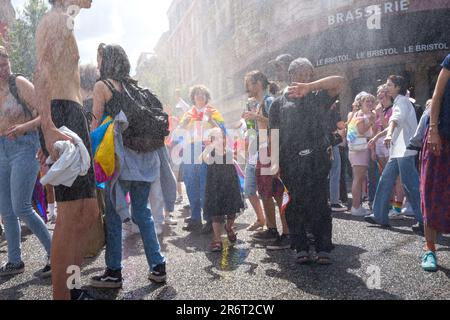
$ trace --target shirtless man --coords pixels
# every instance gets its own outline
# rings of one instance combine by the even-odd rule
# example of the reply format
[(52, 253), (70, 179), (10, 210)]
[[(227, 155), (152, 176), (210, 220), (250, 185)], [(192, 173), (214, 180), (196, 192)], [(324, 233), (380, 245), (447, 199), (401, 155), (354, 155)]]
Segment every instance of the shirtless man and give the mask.
[[(70, 11), (76, 8), (91, 8), (92, 0), (48, 0), (53, 7), (42, 19), (37, 29), (36, 35), (37, 63), (35, 74), (36, 97), (38, 102), (42, 130), (44, 135), (46, 148), (53, 159), (58, 159), (59, 155), (53, 147), (55, 142), (63, 140), (71, 140), (57, 128), (65, 126), (80, 136), (89, 151), (91, 150), (87, 121), (82, 109), (82, 103), (80, 91), (79, 56), (78, 48), (73, 31), (73, 18)], [(54, 300), (85, 300), (87, 296), (85, 292), (75, 289), (69, 290), (67, 282), (68, 277), (67, 270), (69, 266), (81, 266), (85, 251), (87, 235), (99, 212), (96, 199), (96, 188), (94, 172), (92, 166), (86, 176), (78, 178), (70, 188), (59, 186), (55, 187), (55, 194), (59, 211), (53, 236), (54, 241), (51, 255), (53, 294)], [(44, 157), (40, 156), (42, 162)]]

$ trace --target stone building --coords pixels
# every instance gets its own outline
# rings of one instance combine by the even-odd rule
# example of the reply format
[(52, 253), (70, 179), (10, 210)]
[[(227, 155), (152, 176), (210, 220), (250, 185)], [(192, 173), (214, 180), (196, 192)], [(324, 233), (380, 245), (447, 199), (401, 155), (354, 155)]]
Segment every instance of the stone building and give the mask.
[(212, 91), (214, 105), (220, 109), (229, 121), (237, 120), (243, 110), (246, 97), (243, 84), (244, 75), (249, 71), (259, 69), (267, 73), (270, 79), (275, 79), (275, 74), (268, 62), (284, 52), (296, 57), (303, 56), (309, 58), (316, 67), (316, 77), (336, 74), (345, 76), (348, 80), (348, 85), (340, 98), (344, 113), (350, 106), (354, 96), (362, 90), (374, 92), (377, 86), (391, 74), (401, 74), (409, 79), (413, 93), (421, 105), (431, 96), (439, 69), (439, 64), (450, 50), (450, 38), (447, 33), (450, 22), (450, 0), (242, 0), (173, 0), (168, 12), (170, 30), (163, 35), (155, 49), (158, 59), (164, 57), (171, 70), (169, 74), (169, 93), (178, 88), (185, 92), (189, 86), (199, 83), (207, 85)]

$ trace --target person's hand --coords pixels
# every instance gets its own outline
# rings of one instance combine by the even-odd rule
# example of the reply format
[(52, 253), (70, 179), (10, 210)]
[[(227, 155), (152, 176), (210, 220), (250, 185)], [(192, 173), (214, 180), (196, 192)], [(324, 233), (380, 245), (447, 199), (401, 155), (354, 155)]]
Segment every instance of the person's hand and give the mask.
[(247, 121), (249, 121), (247, 120), (256, 121), (258, 118), (258, 114), (255, 112), (248, 111), (243, 113), (242, 118)]
[(375, 109), (375, 113), (379, 116), (381, 117), (383, 114), (383, 106), (380, 104), (379, 103)]
[(21, 124), (19, 125), (15, 125), (9, 128), (6, 132), (6, 137), (11, 140), (14, 140), (19, 137), (25, 134), (27, 130), (26, 126), (25, 124)]
[(311, 92), (311, 88), (309, 84), (305, 83), (293, 83), (292, 86), (288, 87), (288, 96), (292, 98), (301, 98), (305, 96), (309, 93)]
[(49, 128), (43, 131), (46, 147), (51, 157), (54, 161), (58, 160), (60, 156), (58, 151), (54, 149), (54, 144), (58, 141), (72, 141), (72, 138), (65, 134), (61, 131), (55, 127), (51, 128)]
[(180, 124), (180, 127), (184, 127), (191, 121), (191, 117), (192, 116), (188, 115), (186, 116), (185, 116), (183, 120)]
[(370, 139), (368, 143), (369, 148), (373, 148), (375, 145), (378, 139), (377, 140), (374, 136), (374, 138)]
[(385, 141), (384, 139), (384, 143), (386, 147), (387, 148), (389, 149), (391, 147), (392, 143), (392, 136), (388, 136), (390, 135), (386, 136)]
[(429, 148), (434, 155), (439, 156), (441, 155), (442, 147), (442, 142), (440, 136), (438, 132), (432, 128), (430, 131), (428, 140), (428, 144)]

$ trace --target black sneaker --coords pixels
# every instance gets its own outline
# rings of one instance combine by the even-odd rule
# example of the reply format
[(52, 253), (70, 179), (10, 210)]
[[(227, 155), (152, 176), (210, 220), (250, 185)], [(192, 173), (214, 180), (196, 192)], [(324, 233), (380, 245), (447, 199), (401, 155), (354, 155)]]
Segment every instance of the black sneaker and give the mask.
[(201, 230), (202, 226), (202, 222), (200, 221), (191, 220), (186, 226), (182, 228), (182, 230), (187, 231), (196, 232)]
[(373, 216), (367, 216), (363, 219), (367, 222), (373, 225), (377, 225), (381, 227), (382, 228), (390, 228), (392, 227), (388, 224), (384, 225), (385, 224), (379, 224), (375, 219)]
[(339, 203), (337, 204), (331, 204), (331, 208), (332, 212), (344, 212), (348, 211), (348, 208), (343, 205)]
[(166, 263), (162, 263), (153, 268), (153, 271), (148, 275), (149, 280), (153, 281), (157, 283), (165, 283), (167, 279), (166, 270)]
[(290, 249), (291, 247), (291, 241), (289, 235), (282, 234), (277, 240), (276, 240), (271, 244), (266, 247), (266, 249), (272, 251)]
[(36, 274), (38, 277), (43, 279), (50, 278), (52, 273), (51, 266), (49, 262), (48, 262), (45, 267), (37, 272)]
[(203, 227), (201, 231), (201, 234), (206, 235), (211, 234), (213, 231), (212, 222), (207, 222)]
[(417, 223), (417, 224), (412, 226), (412, 230), (413, 232), (418, 234), (422, 236), (424, 236), (424, 225)]
[(7, 276), (20, 274), (24, 272), (25, 270), (25, 266), (23, 262), (18, 263), (20, 264), (16, 264), (10, 263), (9, 262), (0, 267), (0, 277), (3, 276)]
[(117, 270), (106, 269), (103, 275), (101, 276), (96, 276), (91, 278), (90, 285), (95, 288), (102, 288), (117, 289), (122, 288), (122, 283), (123, 279), (121, 274), (121, 270)]
[(71, 291), (70, 289), (71, 300), (95, 300), (94, 298), (87, 293), (87, 291), (78, 289), (72, 289)]
[(267, 242), (276, 241), (279, 237), (279, 235), (277, 229), (271, 228), (271, 229), (253, 234), (252, 237), (254, 240)]

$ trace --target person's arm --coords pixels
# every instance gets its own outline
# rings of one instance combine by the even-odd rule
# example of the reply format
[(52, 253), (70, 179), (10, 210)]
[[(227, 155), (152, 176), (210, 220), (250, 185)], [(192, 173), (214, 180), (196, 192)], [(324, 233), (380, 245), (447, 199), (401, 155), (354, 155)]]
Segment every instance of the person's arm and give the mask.
[(428, 143), (433, 153), (440, 157), (442, 149), (442, 144), (438, 128), (439, 117), (441, 112), (441, 108), (444, 94), (448, 83), (450, 79), (450, 70), (444, 66), (438, 78), (438, 79), (435, 91), (433, 95), (431, 107), (430, 124), (429, 136)]
[(369, 146), (371, 146), (375, 145), (376, 142), (381, 138), (387, 135), (388, 129), (386, 129), (380, 132), (372, 138), (369, 142)]
[(288, 89), (289, 96), (296, 98), (300, 98), (305, 96), (311, 92), (323, 90), (327, 92), (330, 97), (335, 97), (339, 95), (342, 91), (346, 82), (345, 78), (338, 76), (333, 76), (324, 78), (314, 82), (308, 83), (293, 83)]
[(73, 140), (69, 137), (58, 130), (52, 120), (51, 107), (51, 90), (50, 86), (52, 82), (51, 75), (53, 70), (55, 70), (59, 67), (54, 65), (56, 60), (55, 57), (61, 55), (62, 47), (65, 42), (65, 38), (64, 31), (67, 27), (63, 20), (50, 24), (46, 21), (40, 23), (37, 29), (36, 36), (36, 52), (37, 56), (36, 67), (34, 76), (34, 80), (36, 96), (36, 106), (41, 119), (41, 127), (44, 137), (47, 149), (53, 160), (59, 159), (59, 154), (54, 148), (55, 142), (65, 140)]
[(384, 131), (386, 131), (386, 137), (384, 142), (387, 148), (390, 148), (391, 146), (392, 140), (392, 136), (394, 131), (398, 126), (397, 122), (395, 121), (390, 121), (388, 128)]
[[(101, 120), (104, 114), (105, 106), (107, 102), (107, 97), (108, 93), (112, 95), (108, 88), (103, 82), (100, 81), (95, 84), (93, 94), (93, 110), (94, 118), (91, 124), (91, 132), (98, 128), (100, 125)], [(111, 99), (111, 97), (108, 98)]]

